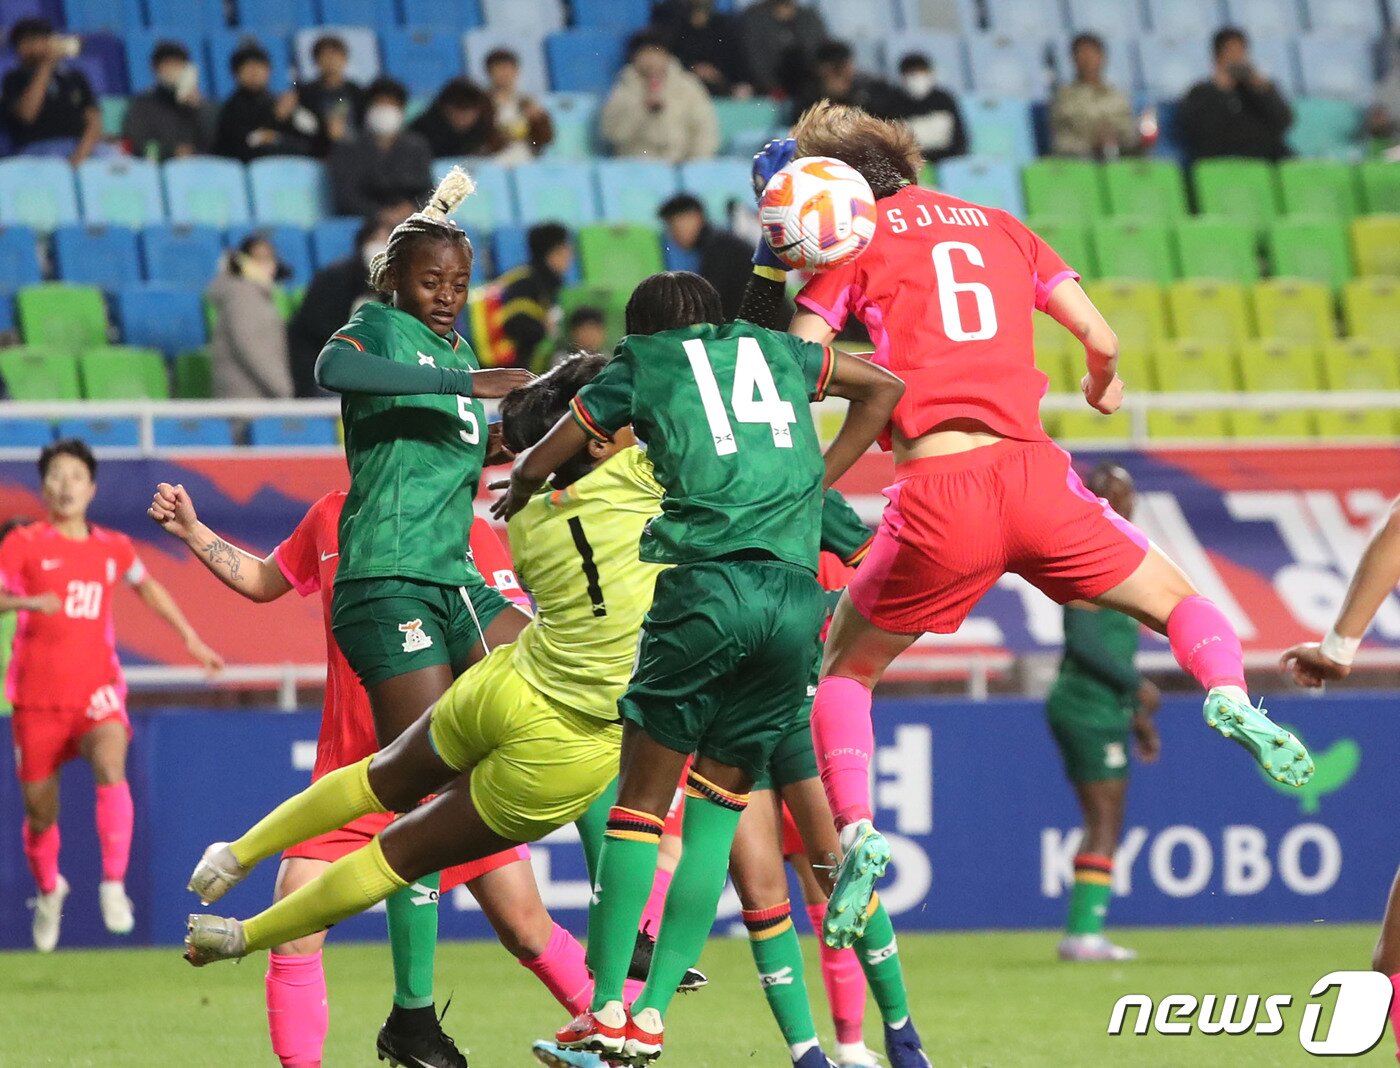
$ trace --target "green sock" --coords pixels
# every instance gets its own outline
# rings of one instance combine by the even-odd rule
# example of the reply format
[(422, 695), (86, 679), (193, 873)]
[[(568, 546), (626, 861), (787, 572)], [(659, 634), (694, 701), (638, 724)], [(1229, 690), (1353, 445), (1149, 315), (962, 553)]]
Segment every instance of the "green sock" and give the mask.
[(421, 1008), (433, 1005), (434, 967), (438, 928), (438, 892), (441, 877), (436, 873), (418, 880), (386, 899), (386, 909), (395, 983), (394, 1004), (405, 1009)]
[(650, 814), (615, 806), (608, 812), (607, 831), (603, 839), (589, 912), (586, 963), (594, 975), (595, 987), (591, 1010), (600, 1010), (608, 1001), (621, 1001), (635, 946), (638, 926), (654, 878), (663, 821)]
[(742, 919), (749, 932), (750, 946), (766, 999), (787, 1044), (793, 1046), (815, 1040), (816, 1031), (804, 978), (804, 962), (801, 945), (792, 923), (790, 903), (786, 901), (770, 909), (741, 912)]
[(1102, 933), (1112, 893), (1112, 858), (1095, 854), (1079, 854), (1074, 859), (1075, 879), (1070, 896), (1066, 928), (1068, 935), (1094, 935)]
[(614, 778), (612, 782), (603, 792), (575, 822), (575, 826), (578, 831), (591, 886), (596, 884), (603, 839), (606, 833), (608, 814), (616, 802), (618, 779)]
[(871, 991), (880, 1010), (882, 1021), (887, 1024), (899, 1024), (909, 1016), (907, 991), (898, 955), (897, 941), (888, 913), (876, 894), (872, 900), (864, 935), (855, 942), (855, 948)]

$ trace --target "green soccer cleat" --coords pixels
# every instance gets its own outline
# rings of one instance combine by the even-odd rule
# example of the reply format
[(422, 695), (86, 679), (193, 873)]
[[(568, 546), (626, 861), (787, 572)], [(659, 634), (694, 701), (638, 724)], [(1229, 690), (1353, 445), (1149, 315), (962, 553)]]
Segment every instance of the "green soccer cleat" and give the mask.
[(1208, 726), (1245, 748), (1274, 780), (1296, 788), (1305, 785), (1315, 770), (1315, 766), (1305, 746), (1295, 735), (1270, 720), (1262, 704), (1257, 708), (1238, 698), (1226, 688), (1216, 688), (1209, 692), (1204, 707), (1204, 717)]
[(875, 883), (884, 873), (891, 858), (891, 851), (887, 841), (868, 820), (861, 820), (853, 825), (854, 836), (837, 869), (834, 888), (828, 902), (823, 925), (823, 939), (828, 946), (835, 949), (848, 948), (863, 935)]

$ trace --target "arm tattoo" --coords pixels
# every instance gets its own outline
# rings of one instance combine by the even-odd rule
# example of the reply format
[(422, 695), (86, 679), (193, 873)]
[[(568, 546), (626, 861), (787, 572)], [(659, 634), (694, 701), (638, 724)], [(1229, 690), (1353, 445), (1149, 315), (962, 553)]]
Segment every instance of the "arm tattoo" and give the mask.
[(202, 550), (212, 566), (226, 571), (230, 579), (235, 582), (241, 582), (240, 572), (242, 563), (241, 554), (227, 542), (217, 537)]

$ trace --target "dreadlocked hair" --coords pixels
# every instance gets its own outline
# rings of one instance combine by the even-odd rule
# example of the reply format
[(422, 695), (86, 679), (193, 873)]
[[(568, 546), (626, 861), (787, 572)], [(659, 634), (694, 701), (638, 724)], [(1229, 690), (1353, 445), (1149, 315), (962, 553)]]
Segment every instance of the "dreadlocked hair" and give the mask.
[(877, 119), (858, 107), (837, 104), (824, 100), (807, 109), (799, 118), (791, 133), (797, 142), (799, 156), (829, 156), (845, 162), (865, 177), (877, 199), (888, 197), (916, 181), (924, 160), (915, 136), (904, 121)]
[(424, 207), (393, 228), (386, 249), (371, 259), (368, 282), (376, 292), (388, 294), (393, 292), (392, 276), (395, 266), (406, 259), (415, 242), (421, 240), (459, 242), (466, 253), (469, 271), (474, 257), (474, 250), (466, 234), (449, 216), (476, 188), (475, 182), (461, 166), (454, 166), (442, 179)]
[(648, 335), (702, 323), (719, 324), (724, 321), (719, 293), (708, 280), (692, 272), (679, 271), (654, 274), (639, 283), (628, 301), (625, 316), (627, 334)]
[[(500, 409), (503, 442), (507, 449), (517, 454), (537, 444), (567, 412), (570, 403), (581, 388), (591, 382), (608, 363), (607, 358), (596, 353), (578, 353), (567, 358), (540, 377), (511, 391), (500, 402)], [(588, 473), (595, 464), (589, 450), (584, 448), (557, 468), (551, 481), (555, 489), (563, 489)]]

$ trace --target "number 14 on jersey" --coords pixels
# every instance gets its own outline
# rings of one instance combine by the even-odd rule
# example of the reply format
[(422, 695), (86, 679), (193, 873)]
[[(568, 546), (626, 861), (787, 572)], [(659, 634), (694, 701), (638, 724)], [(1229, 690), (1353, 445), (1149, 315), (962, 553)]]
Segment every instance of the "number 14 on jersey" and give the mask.
[(738, 340), (732, 392), (728, 408), (724, 403), (709, 354), (702, 339), (690, 339), (683, 343), (699, 392), (718, 456), (735, 454), (738, 450), (730, 417), (741, 423), (767, 424), (771, 427), (773, 444), (778, 448), (792, 448), (791, 426), (797, 421), (793, 405), (781, 398), (759, 343), (753, 337), (742, 337)]

